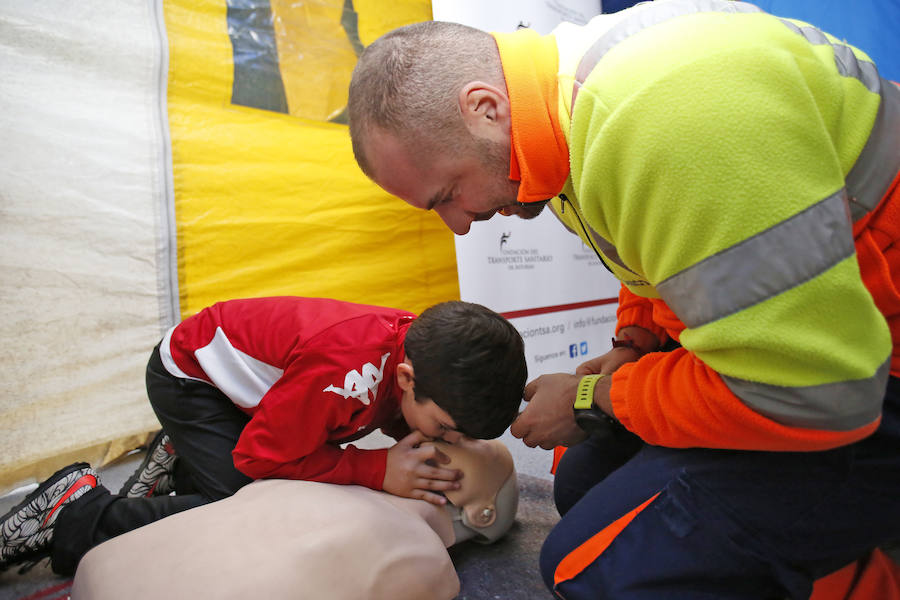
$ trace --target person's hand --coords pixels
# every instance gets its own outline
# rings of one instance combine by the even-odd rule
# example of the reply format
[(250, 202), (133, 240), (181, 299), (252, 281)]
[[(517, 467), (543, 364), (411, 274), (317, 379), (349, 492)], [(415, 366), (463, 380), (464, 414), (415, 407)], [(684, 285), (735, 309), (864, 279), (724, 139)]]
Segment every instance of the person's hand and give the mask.
[(593, 374), (602, 374), (609, 375), (624, 364), (638, 360), (641, 356), (636, 350), (626, 347), (615, 348), (604, 354), (586, 361), (578, 366), (575, 371), (575, 375), (581, 376)]
[(575, 373), (580, 376), (595, 374), (611, 374), (624, 364), (638, 360), (644, 354), (657, 350), (659, 346), (659, 341), (653, 333), (639, 326), (628, 326), (620, 329), (618, 334), (625, 339), (629, 339), (635, 347), (617, 347), (602, 355), (586, 361), (577, 367)]
[(524, 398), (529, 404), (513, 423), (509, 431), (514, 437), (519, 438), (529, 447), (539, 446), (544, 449), (551, 449), (557, 446), (570, 446), (585, 440), (588, 435), (575, 423), (573, 408), (578, 384), (582, 376), (563, 373), (541, 375), (525, 387)]
[(431, 440), (419, 431), (413, 431), (388, 450), (386, 471), (382, 490), (398, 496), (425, 500), (437, 505), (444, 505), (447, 501), (445, 497), (432, 491), (457, 490), (460, 485), (458, 480), (462, 478), (462, 472), (456, 469), (447, 469), (437, 465), (450, 463), (451, 459), (434, 446), (419, 446), (423, 442)]

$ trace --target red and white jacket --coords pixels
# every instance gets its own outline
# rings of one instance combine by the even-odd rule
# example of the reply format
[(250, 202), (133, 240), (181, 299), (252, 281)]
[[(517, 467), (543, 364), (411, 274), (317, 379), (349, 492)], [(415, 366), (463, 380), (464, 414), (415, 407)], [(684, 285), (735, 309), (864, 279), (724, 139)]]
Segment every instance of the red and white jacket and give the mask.
[(363, 450), (349, 444), (344, 450), (339, 444), (359, 438), (378, 428), (400, 427), (387, 433), (396, 437), (408, 432), (399, 416), (400, 389), (395, 378), (397, 363), (403, 359), (405, 334), (415, 315), (406, 311), (319, 298), (275, 297), (224, 301), (207, 308), (167, 331), (159, 348), (163, 365), (172, 376), (203, 381), (217, 387), (239, 408), (251, 416), (232, 453), (236, 468), (253, 479), (282, 478), (362, 485), (381, 490), (386, 468), (387, 449)]

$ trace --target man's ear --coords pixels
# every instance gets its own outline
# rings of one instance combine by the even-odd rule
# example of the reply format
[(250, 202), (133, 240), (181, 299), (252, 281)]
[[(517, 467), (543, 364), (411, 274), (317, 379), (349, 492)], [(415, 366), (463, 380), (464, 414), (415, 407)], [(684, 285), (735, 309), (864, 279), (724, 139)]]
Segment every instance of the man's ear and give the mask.
[(510, 116), (510, 108), (509, 99), (506, 93), (493, 85), (480, 81), (472, 81), (462, 87), (459, 93), (458, 100), (459, 108), (464, 122), (468, 130), (477, 137), (492, 139), (502, 141), (509, 139)]
[(407, 360), (399, 363), (397, 367), (397, 377), (398, 383), (402, 390), (407, 391), (413, 391), (415, 386), (413, 365)]

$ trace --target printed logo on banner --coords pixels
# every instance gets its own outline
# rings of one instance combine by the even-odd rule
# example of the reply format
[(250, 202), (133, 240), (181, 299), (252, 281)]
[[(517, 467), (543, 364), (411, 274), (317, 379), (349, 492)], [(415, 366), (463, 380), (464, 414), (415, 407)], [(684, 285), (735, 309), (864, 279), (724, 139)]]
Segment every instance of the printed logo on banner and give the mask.
[(570, 358), (575, 358), (581, 355), (586, 355), (588, 351), (588, 346), (587, 341), (582, 341), (576, 344), (574, 343), (569, 345), (569, 354)]
[(594, 266), (602, 266), (599, 258), (592, 248), (586, 245), (580, 237), (576, 238), (579, 249), (572, 252), (572, 260), (579, 263), (583, 263), (593, 267)]
[(500, 232), (498, 240), (498, 253), (493, 255), (490, 254), (486, 256), (487, 263), (492, 266), (504, 267), (508, 270), (533, 270), (537, 265), (552, 263), (554, 259), (553, 255), (548, 253), (542, 253), (538, 247), (517, 247), (512, 241), (512, 231)]

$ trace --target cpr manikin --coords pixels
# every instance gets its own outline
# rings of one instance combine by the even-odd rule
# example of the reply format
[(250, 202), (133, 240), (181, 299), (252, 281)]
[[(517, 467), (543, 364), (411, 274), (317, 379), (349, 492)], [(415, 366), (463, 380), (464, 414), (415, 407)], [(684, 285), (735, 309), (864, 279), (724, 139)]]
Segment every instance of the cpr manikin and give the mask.
[(175, 515), (107, 541), (91, 550), (80, 562), (71, 591), (72, 600), (157, 599), (162, 591), (167, 599), (224, 598), (301, 598), (413, 600), (450, 600), (459, 594), (459, 581), (446, 548), (466, 540), (490, 543), (502, 537), (513, 523), (518, 503), (518, 489), (512, 457), (501, 441), (465, 440), (453, 445), (435, 442), (451, 459), (449, 467), (463, 470), (460, 489), (446, 494), (450, 502), (443, 507), (361, 487), (288, 480), (262, 480), (250, 484), (231, 497)]
[(515, 518), (518, 504), (518, 486), (512, 457), (507, 447), (497, 441), (474, 440), (465, 438), (453, 445), (442, 442), (432, 443), (451, 458), (451, 463), (445, 467), (459, 469), (464, 473), (460, 489), (444, 493), (450, 502), (445, 508), (452, 519), (456, 543), (470, 539), (484, 543), (491, 543), (502, 537), (510, 528)]

